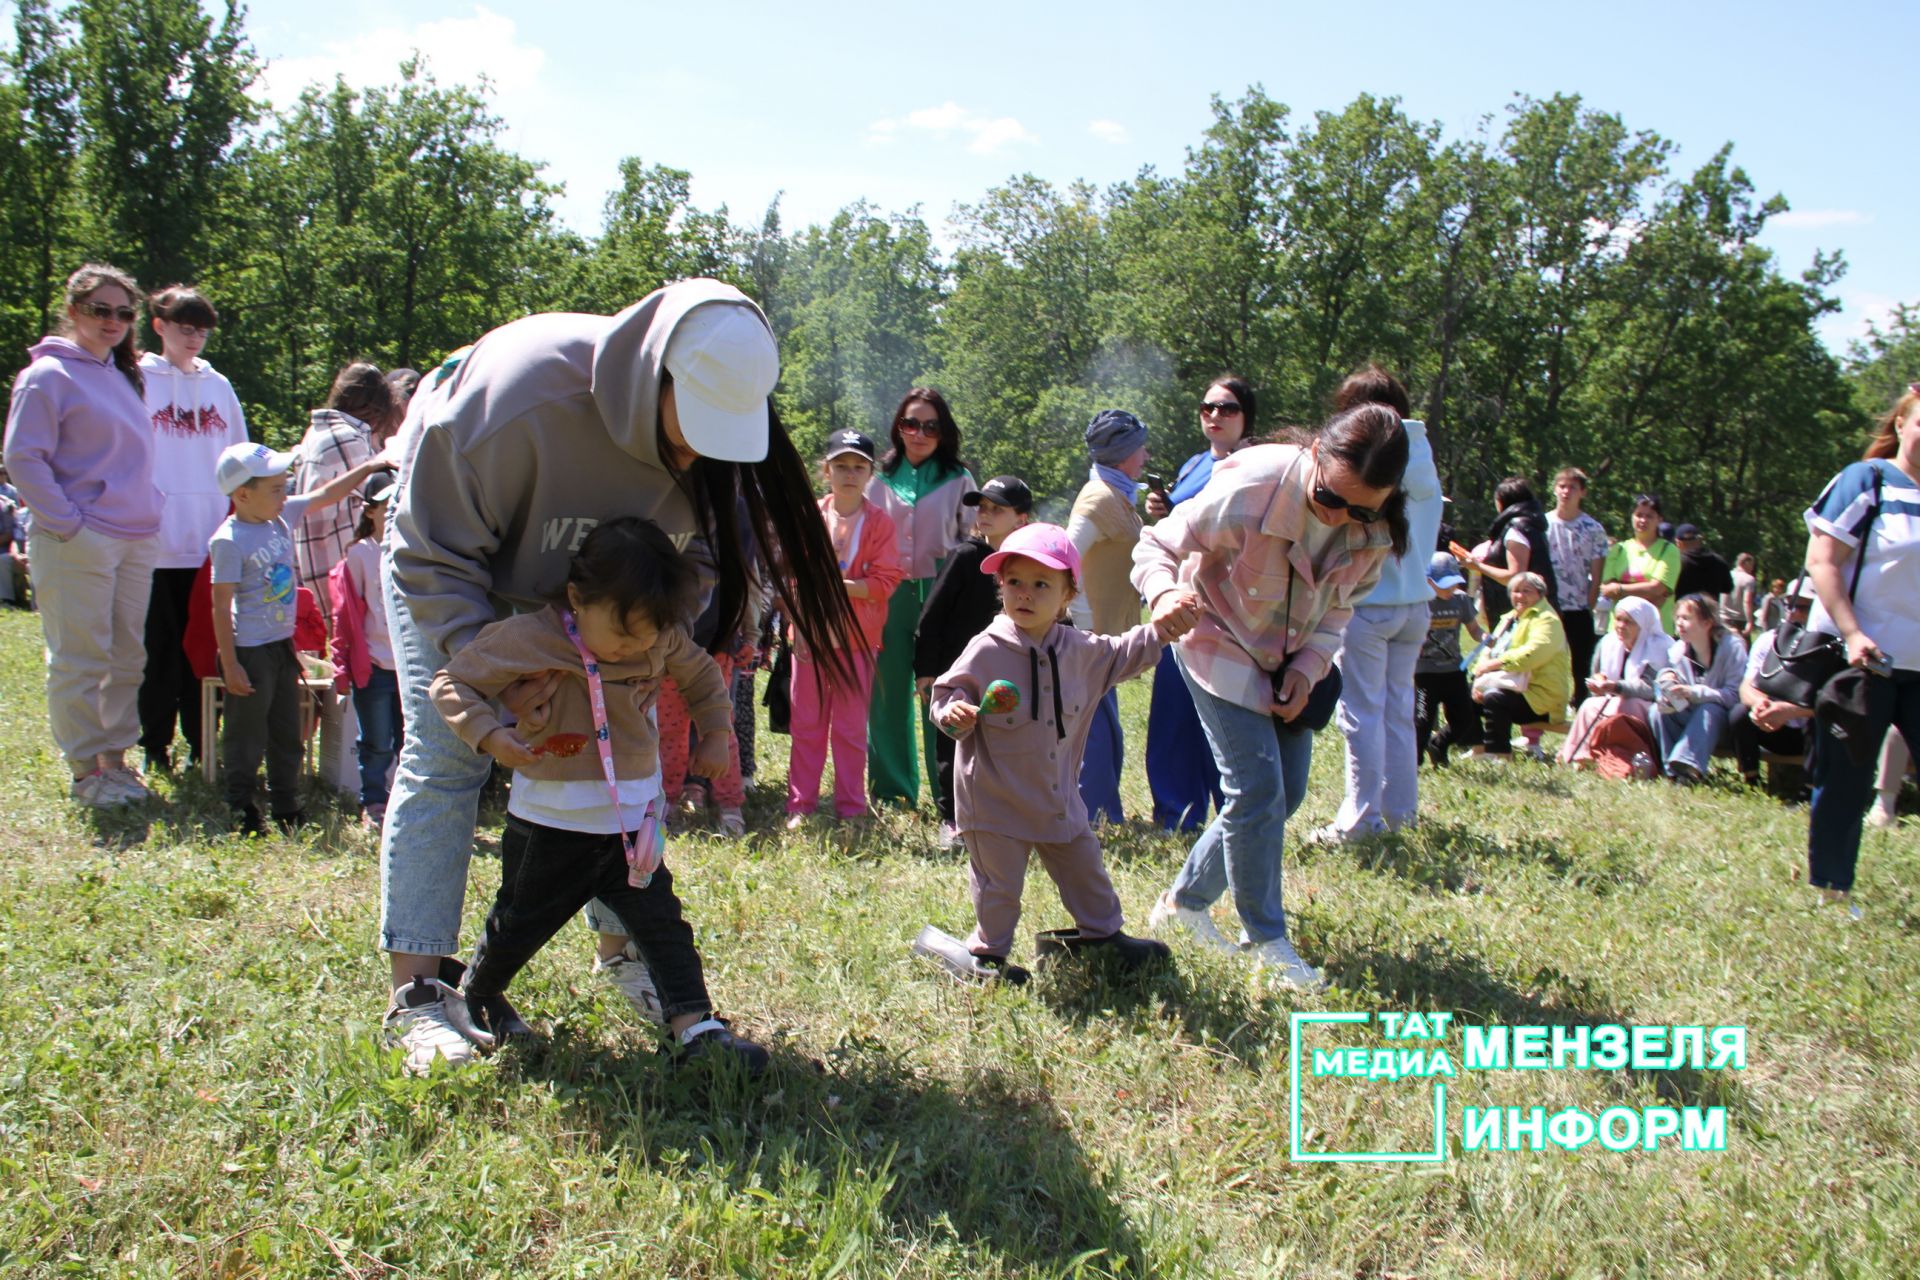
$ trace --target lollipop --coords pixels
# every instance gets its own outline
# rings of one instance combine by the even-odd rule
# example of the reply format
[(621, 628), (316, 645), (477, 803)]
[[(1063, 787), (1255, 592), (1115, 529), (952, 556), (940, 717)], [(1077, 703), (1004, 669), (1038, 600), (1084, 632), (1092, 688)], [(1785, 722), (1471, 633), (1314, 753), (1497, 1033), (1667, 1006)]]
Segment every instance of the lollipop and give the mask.
[(1020, 705), (1020, 694), (1016, 684), (1000, 678), (989, 683), (984, 691), (979, 710), (986, 714), (1001, 714), (1013, 711)]
[(556, 733), (534, 748), (534, 754), (563, 758), (578, 755), (585, 747), (589, 740), (588, 735), (580, 733)]

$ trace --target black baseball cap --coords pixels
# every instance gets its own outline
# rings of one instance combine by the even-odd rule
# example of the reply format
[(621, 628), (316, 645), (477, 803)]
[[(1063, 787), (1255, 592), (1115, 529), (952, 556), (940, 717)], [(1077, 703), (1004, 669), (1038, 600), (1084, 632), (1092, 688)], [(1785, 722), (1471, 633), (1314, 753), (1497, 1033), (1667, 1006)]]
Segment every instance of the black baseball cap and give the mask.
[(1691, 523), (1682, 523), (1674, 529), (1674, 540), (1679, 541), (1693, 540), (1701, 537), (1701, 532), (1697, 526)]
[(870, 437), (856, 430), (846, 429), (834, 433), (828, 437), (826, 456), (827, 462), (846, 453), (858, 453), (871, 462), (876, 459), (876, 445)]
[(978, 506), (983, 499), (1008, 508), (1022, 514), (1031, 513), (1033, 498), (1029, 487), (1023, 480), (1013, 476), (999, 476), (991, 479), (978, 490), (966, 493), (962, 498), (962, 504), (969, 506)]

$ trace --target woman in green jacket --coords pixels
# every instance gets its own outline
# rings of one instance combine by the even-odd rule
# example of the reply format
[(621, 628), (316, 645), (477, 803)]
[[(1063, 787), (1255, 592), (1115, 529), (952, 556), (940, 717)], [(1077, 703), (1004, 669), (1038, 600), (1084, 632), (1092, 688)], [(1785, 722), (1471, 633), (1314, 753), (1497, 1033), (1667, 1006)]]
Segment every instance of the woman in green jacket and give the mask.
[(1508, 585), (1514, 608), (1502, 618), (1495, 634), (1506, 633), (1506, 645), (1475, 665), (1474, 697), (1482, 706), (1485, 729), (1484, 753), (1503, 761), (1511, 755), (1511, 736), (1514, 725), (1550, 723), (1564, 715), (1572, 687), (1570, 651), (1560, 619), (1546, 596), (1546, 583), (1540, 575), (1529, 572), (1516, 575)]
[(867, 490), (867, 497), (887, 512), (899, 534), (901, 558), (908, 574), (891, 598), (874, 676), (869, 718), (868, 790), (873, 803), (898, 799), (910, 807), (918, 803), (919, 783), (915, 740), (932, 773), (934, 728), (916, 691), (913, 670), (914, 637), (920, 614), (943, 561), (965, 540), (973, 515), (961, 499), (977, 485), (959, 461), (960, 431), (942, 394), (929, 387), (914, 387), (903, 396), (889, 426), (890, 446)]

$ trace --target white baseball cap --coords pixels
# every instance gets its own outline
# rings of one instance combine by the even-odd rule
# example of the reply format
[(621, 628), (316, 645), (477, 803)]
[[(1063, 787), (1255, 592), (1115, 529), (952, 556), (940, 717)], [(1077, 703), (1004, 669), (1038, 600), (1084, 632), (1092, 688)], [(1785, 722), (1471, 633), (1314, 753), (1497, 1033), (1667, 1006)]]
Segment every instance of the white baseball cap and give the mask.
[(673, 329), (663, 360), (673, 379), (680, 428), (688, 446), (701, 456), (732, 462), (757, 462), (767, 457), (769, 426), (767, 400), (779, 378), (779, 356), (773, 336), (757, 310), (745, 305), (710, 303), (696, 307)]
[(250, 480), (283, 474), (295, 461), (295, 453), (274, 451), (261, 444), (245, 443), (228, 446), (219, 456), (216, 472), (216, 480), (222, 492), (229, 496)]

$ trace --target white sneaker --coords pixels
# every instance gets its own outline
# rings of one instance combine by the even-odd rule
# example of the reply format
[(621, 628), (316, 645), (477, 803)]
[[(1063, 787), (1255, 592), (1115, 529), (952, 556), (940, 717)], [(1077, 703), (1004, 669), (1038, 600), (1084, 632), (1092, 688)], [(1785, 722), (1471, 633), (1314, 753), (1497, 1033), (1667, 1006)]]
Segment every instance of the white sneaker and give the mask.
[(1162, 935), (1175, 931), (1184, 931), (1196, 941), (1211, 948), (1231, 953), (1239, 949), (1218, 931), (1208, 911), (1183, 908), (1168, 893), (1158, 897), (1150, 913), (1148, 923), (1150, 931)]
[(112, 807), (124, 802), (118, 791), (112, 787), (104, 772), (97, 769), (85, 775), (72, 779), (69, 796), (74, 800), (92, 807), (103, 808)]
[(1343, 830), (1333, 821), (1308, 832), (1303, 838), (1305, 845), (1331, 847), (1352, 843), (1353, 837)]
[(395, 991), (384, 1023), (389, 1043), (406, 1050), (405, 1069), (409, 1075), (426, 1076), (436, 1058), (444, 1058), (451, 1066), (460, 1067), (473, 1063), (482, 1047), (492, 1048), (493, 1037), (472, 1024), (465, 999), (452, 987), (434, 978), (418, 977)]
[(605, 960), (596, 957), (592, 971), (620, 991), (643, 1018), (657, 1025), (664, 1026), (667, 1020), (648, 965), (630, 939), (621, 955)]
[(116, 796), (118, 803), (143, 803), (152, 799), (154, 795), (139, 775), (129, 768), (122, 766), (103, 771), (104, 788), (111, 789)]
[(1251, 947), (1250, 954), (1259, 966), (1272, 971), (1281, 984), (1293, 989), (1311, 992), (1325, 991), (1329, 984), (1323, 972), (1307, 964), (1297, 953), (1287, 938), (1279, 937)]
[(1894, 829), (1900, 824), (1897, 810), (1883, 798), (1877, 798), (1867, 816), (1867, 821), (1870, 826), (1880, 829)]
[(936, 847), (941, 850), (955, 850), (963, 848), (963, 844), (959, 831), (953, 823), (943, 821), (939, 824)]

